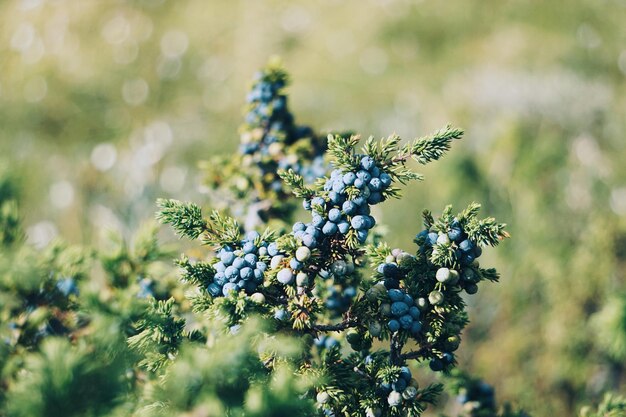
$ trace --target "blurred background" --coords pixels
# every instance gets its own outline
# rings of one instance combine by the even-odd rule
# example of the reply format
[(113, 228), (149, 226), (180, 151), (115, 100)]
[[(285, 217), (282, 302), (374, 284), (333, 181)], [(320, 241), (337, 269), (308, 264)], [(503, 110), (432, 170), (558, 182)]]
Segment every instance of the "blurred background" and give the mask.
[(508, 223), (513, 238), (485, 256), (485, 264), (494, 264), (502, 274), (502, 284), (487, 286), (470, 300), (472, 321), (460, 351), (460, 368), (476, 373), (495, 386), (498, 400), (517, 403), (536, 416), (575, 414), (582, 403), (597, 400), (605, 390), (625, 391), (626, 373), (626, 0), (583, 0), (564, 2), (520, 0), (410, 0), (312, 1), (8, 0), (0, 1), (0, 162), (19, 179), (22, 192), (21, 207), (30, 243), (41, 247), (57, 236), (74, 243), (94, 243), (106, 229), (129, 234), (153, 215), (157, 196), (204, 202), (198, 163), (214, 155), (236, 152), (245, 94), (254, 73), (273, 55), (280, 55), (292, 76), (291, 107), (299, 122), (312, 125), (319, 131), (355, 131), (380, 138), (394, 132), (409, 140), (449, 123), (465, 128), (466, 136), (443, 161), (421, 169), (427, 181), (411, 186), (404, 199), (385, 204), (378, 214), (391, 244), (409, 250), (415, 233), (421, 230), (421, 211), (426, 207), (438, 213), (449, 202), (460, 210), (471, 201), (484, 202), (484, 212)]

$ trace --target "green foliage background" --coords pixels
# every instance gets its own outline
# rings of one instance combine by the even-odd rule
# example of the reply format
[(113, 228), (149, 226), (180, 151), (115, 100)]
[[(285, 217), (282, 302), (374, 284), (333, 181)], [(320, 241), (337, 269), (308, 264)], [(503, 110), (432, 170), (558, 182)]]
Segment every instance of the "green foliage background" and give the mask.
[[(555, 2), (519, 0), (412, 1), (408, 0), (346, 1), (72, 1), (7, 0), (0, 3), (0, 153), (4, 164), (19, 183), (21, 211), (29, 241), (41, 245), (57, 234), (74, 243), (96, 243), (111, 228), (127, 235), (154, 212), (156, 196), (203, 202), (197, 163), (215, 154), (235, 152), (246, 86), (253, 72), (275, 54), (280, 54), (294, 81), (289, 90), (292, 108), (300, 121), (326, 131), (351, 129), (381, 137), (395, 131), (407, 139), (452, 121), (468, 133), (443, 162), (424, 169), (428, 182), (401, 200), (388, 204), (379, 216), (388, 227), (386, 239), (392, 244), (412, 249), (412, 231), (419, 231), (421, 207), (463, 206), (472, 201), (483, 201), (486, 212), (507, 222), (513, 238), (489, 259), (504, 276), (500, 285), (487, 287), (473, 300), (472, 322), (460, 352), (459, 362), (494, 385), (499, 399), (517, 402), (534, 415), (573, 415), (583, 403), (601, 400), (604, 390), (624, 391), (626, 348), (626, 139), (626, 2), (617, 0)], [(63, 346), (49, 344), (45, 354), (56, 355)]]

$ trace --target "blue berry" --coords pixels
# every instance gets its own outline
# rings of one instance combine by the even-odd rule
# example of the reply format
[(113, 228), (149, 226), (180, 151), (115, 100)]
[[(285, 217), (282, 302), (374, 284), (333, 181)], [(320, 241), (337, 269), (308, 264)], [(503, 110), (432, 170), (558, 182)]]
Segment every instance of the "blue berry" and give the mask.
[(329, 221), (326, 223), (322, 229), (322, 231), (325, 235), (330, 236), (336, 234), (338, 230), (338, 228), (336, 224)]
[(344, 174), (342, 178), (343, 183), (348, 186), (353, 185), (356, 178), (356, 176), (353, 172), (349, 172), (345, 174)]
[(478, 287), (476, 284), (472, 283), (465, 285), (465, 290), (468, 294), (472, 295), (477, 293), (478, 289)]
[(315, 248), (317, 245), (317, 241), (315, 237), (310, 234), (306, 234), (302, 236), (302, 244), (310, 248)]
[(442, 361), (438, 359), (435, 358), (430, 361), (429, 364), (430, 369), (435, 372), (439, 372), (439, 371), (443, 370), (444, 366)]
[(248, 267), (245, 267), (240, 270), (240, 275), (243, 280), (248, 280), (252, 278), (253, 276), (253, 271), (252, 269)]
[(344, 290), (343, 295), (347, 297), (352, 298), (356, 296), (356, 288), (354, 287), (348, 287)]
[(328, 218), (331, 222), (336, 223), (341, 220), (342, 215), (340, 210), (336, 208), (332, 208), (328, 213)]
[(417, 320), (420, 316), (420, 310), (415, 306), (409, 308), (409, 313), (413, 318)]
[(405, 390), (407, 386), (407, 382), (405, 379), (401, 378), (397, 380), (392, 384), (392, 386), (393, 390), (397, 392), (401, 392)]
[(474, 246), (474, 244), (468, 239), (466, 239), (459, 244), (459, 248), (464, 252), (469, 252), (473, 250)]
[(217, 273), (216, 273), (213, 279), (218, 285), (223, 286), (228, 280), (224, 272), (219, 272)]
[(222, 250), (221, 252), (220, 250), (220, 259), (223, 264), (227, 266), (231, 265), (235, 257), (234, 253)]
[(334, 191), (331, 191), (329, 194), (329, 198), (332, 203), (336, 205), (340, 205), (344, 202), (345, 198), (344, 199), (343, 193), (338, 193)]
[(237, 285), (233, 283), (229, 282), (224, 285), (222, 289), (222, 292), (224, 296), (228, 296), (231, 292), (236, 292), (237, 290)]
[(427, 238), (428, 239), (427, 242), (431, 245), (435, 245), (437, 242), (438, 234), (435, 232), (429, 232)]
[(309, 225), (308, 225), (305, 231), (305, 233), (309, 234), (316, 238), (319, 238), (321, 234), (321, 230), (320, 229), (315, 227), (315, 226), (311, 224)]
[(350, 226), (350, 224), (349, 223), (344, 221), (338, 224), (338, 229), (341, 234), (345, 234), (348, 233)]
[(210, 294), (214, 297), (215, 297), (219, 296), (222, 291), (222, 289), (219, 285), (215, 283), (212, 283), (208, 285), (207, 289)]
[(293, 225), (292, 230), (293, 232), (302, 231), (304, 231), (306, 228), (305, 224), (302, 222), (297, 222)]
[(418, 335), (422, 328), (422, 326), (421, 322), (415, 320), (412, 324), (410, 330), (413, 335)]
[(251, 231), (246, 234), (246, 240), (253, 242), (257, 239), (260, 238), (260, 234), (257, 232), (255, 231)]
[(317, 214), (314, 214), (312, 218), (312, 224), (314, 227), (321, 228), (325, 223), (325, 221), (323, 217)]
[(274, 318), (280, 321), (285, 321), (287, 320), (289, 316), (288, 312), (284, 309), (277, 309), (274, 314)]
[(326, 203), (324, 199), (321, 197), (315, 197), (311, 200), (311, 204), (320, 206), (323, 208), (325, 208)]
[(229, 279), (238, 276), (239, 272), (238, 269), (233, 266), (228, 266), (224, 272), (225, 277)]
[(356, 173), (357, 179), (359, 179), (365, 183), (369, 183), (372, 177), (370, 173), (364, 170), (361, 170)]
[(461, 229), (457, 227), (453, 227), (448, 233), (448, 236), (451, 241), (455, 241), (455, 242), (459, 241), (462, 237), (462, 231)]
[(395, 332), (399, 330), (400, 328), (400, 324), (397, 320), (393, 319), (388, 322), (388, 327), (391, 332)]
[(257, 248), (252, 241), (249, 241), (244, 244), (243, 249), (244, 253), (248, 254), (249, 253), (255, 252), (257, 249)]
[(213, 265), (213, 266), (216, 272), (224, 272), (226, 268), (226, 267), (223, 262), (219, 262)]
[(356, 178), (354, 182), (354, 186), (359, 189), (363, 189), (366, 185), (366, 183), (363, 179), (359, 178)]
[(299, 270), (302, 268), (303, 264), (295, 258), (292, 258), (290, 261), (290, 267), (294, 270)]
[(244, 260), (247, 265), (251, 267), (255, 266), (255, 265), (257, 261), (257, 257), (255, 254), (251, 253), (244, 255)]
[(311, 209), (311, 201), (309, 200), (303, 200), (302, 206), (306, 211), (310, 211)]
[(341, 179), (334, 181), (331, 188), (333, 192), (337, 193), (341, 193), (344, 191), (345, 187), (345, 185)]
[(281, 283), (285, 285), (289, 284), (293, 281), (294, 277), (293, 273), (290, 268), (285, 268), (278, 272), (277, 276), (277, 280)]
[(372, 178), (369, 183), (369, 187), (371, 191), (379, 191), (381, 190), (383, 186), (381, 180), (378, 178)]
[(413, 306), (414, 302), (413, 298), (408, 294), (405, 293), (402, 301), (410, 307)]
[(368, 222), (365, 216), (359, 215), (357, 215), (352, 218), (350, 222), (352, 227), (353, 228), (358, 231), (367, 229), (367, 226)]
[(367, 230), (357, 230), (356, 236), (357, 234), (357, 239), (359, 242), (360, 243), (365, 243), (366, 239), (367, 241), (368, 234)]
[[(72, 294), (77, 295), (79, 292), (74, 279), (72, 278), (64, 278), (57, 281), (56, 286), (59, 291), (65, 296), (67, 297)], [(141, 281), (140, 284), (141, 286)], [(144, 298), (146, 297), (141, 297)]]
[(383, 263), (385, 264), (380, 264), (377, 270), (380, 273), (387, 277), (395, 277), (398, 272), (398, 268), (396, 264), (394, 263)]
[(255, 269), (253, 272), (255, 282), (259, 283), (263, 282), (263, 271), (259, 270), (260, 269)]
[(245, 261), (244, 259), (240, 257), (236, 257), (233, 262), (232, 266), (237, 269), (240, 269), (244, 267)]
[(444, 283), (448, 282), (449, 281), (451, 277), (451, 273), (450, 269), (446, 268), (439, 268), (436, 273), (436, 277), (437, 281)]
[(383, 201), (383, 197), (381, 193), (377, 192), (372, 192), (368, 198), (367, 200), (369, 204), (375, 205)]
[(450, 243), (450, 240), (447, 234), (443, 233), (440, 233), (438, 236), (437, 240), (437, 244), (441, 245)]
[(343, 212), (347, 215), (352, 215), (357, 211), (358, 207), (358, 206), (354, 201), (350, 200), (343, 202), (342, 208)]
[(406, 330), (410, 329), (412, 325), (414, 320), (413, 320), (412, 316), (408, 315), (404, 315), (398, 319), (402, 328)]
[(383, 186), (386, 188), (387, 187), (391, 184), (392, 180), (391, 176), (388, 174), (384, 172), (382, 173), (381, 173), (379, 177)]
[(360, 164), (360, 165), (363, 169), (368, 171), (372, 169), (375, 165), (375, 163), (374, 159), (369, 156), (365, 156), (361, 159)]
[(330, 349), (334, 347), (339, 346), (339, 343), (335, 338), (331, 337), (326, 337), (325, 342), (324, 344), (327, 349)]
[(267, 249), (268, 251), (269, 256), (276, 256), (279, 252), (277, 244), (274, 242), (273, 242), (269, 244)]
[(404, 294), (401, 290), (395, 289), (390, 289), (388, 292), (390, 299), (394, 302), (399, 302), (403, 300), (404, 298)]
[(397, 301), (392, 303), (391, 307), (391, 311), (394, 316), (402, 316), (409, 312), (409, 308), (404, 302), (400, 301)]

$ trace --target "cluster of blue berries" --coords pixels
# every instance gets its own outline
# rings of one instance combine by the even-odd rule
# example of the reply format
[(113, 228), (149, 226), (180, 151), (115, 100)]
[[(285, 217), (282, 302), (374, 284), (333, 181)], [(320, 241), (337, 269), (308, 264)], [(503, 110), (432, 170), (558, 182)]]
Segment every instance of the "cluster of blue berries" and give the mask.
[(400, 376), (392, 383), (382, 383), (379, 390), (388, 395), (387, 399), (388, 403), (391, 407), (398, 407), (405, 401), (409, 401), (416, 398), (418, 385), (416, 380), (412, 378), (411, 370), (405, 366), (401, 368)]
[[(478, 289), (477, 283), (481, 280), (474, 267), (478, 265), (476, 261), (482, 254), (482, 248), (468, 237), (459, 221), (455, 218), (447, 232), (439, 232), (424, 230), (416, 236), (416, 241), (423, 242), (420, 250), (424, 250), (428, 247), (436, 251), (439, 245), (448, 245), (453, 248), (454, 254), (455, 264), (459, 266), (458, 270), (456, 269), (443, 267), (438, 269), (436, 273), (436, 280), (444, 284), (453, 286), (458, 285), (464, 289), (467, 293), (472, 294), (476, 293)], [(435, 300), (439, 300), (442, 294), (435, 291), (432, 295)]]
[(136, 297), (143, 298), (154, 297), (155, 285), (154, 281), (151, 279), (143, 277), (138, 277), (139, 290)]
[[(420, 319), (421, 313), (420, 308), (425, 308), (427, 304), (424, 299), (414, 299), (404, 288), (400, 288), (400, 281), (405, 277), (399, 265), (404, 263), (407, 258), (414, 258), (413, 256), (398, 249), (394, 249), (384, 262), (378, 265), (377, 272), (382, 275), (382, 280), (367, 291), (366, 296), (371, 303), (383, 300), (379, 307), (380, 314), (388, 320), (386, 324), (390, 332), (405, 331), (415, 337), (419, 336), (423, 325)], [(379, 337), (382, 332), (382, 325), (376, 321), (369, 325), (370, 334), (375, 337)]]
[(422, 328), (422, 324), (419, 320), (420, 316), (420, 310), (413, 299), (404, 289), (388, 289), (388, 296), (391, 303), (381, 303), (380, 310), (383, 316), (389, 317), (389, 321), (387, 322), (387, 326), (391, 332), (396, 332), (402, 329), (409, 332), (414, 336), (418, 335)]
[(335, 286), (331, 286), (327, 297), (325, 305), (332, 313), (336, 315), (340, 315), (348, 310), (352, 304), (352, 302), (357, 293), (355, 286), (350, 286), (346, 287), (343, 291), (338, 290)]
[(79, 295), (79, 290), (75, 280), (69, 276), (64, 278), (60, 278), (56, 283), (56, 287), (65, 297), (69, 297), (71, 295)]
[(425, 246), (435, 248), (439, 245), (451, 245), (454, 250), (456, 261), (462, 266), (466, 266), (471, 265), (473, 261), (482, 255), (482, 251), (481, 247), (471, 240), (464, 231), (458, 219), (454, 219), (448, 232), (440, 232), (424, 230), (417, 235), (417, 239), (424, 239)]
[(483, 381), (469, 385), (461, 389), (457, 398), (457, 401), (462, 404), (464, 409), (470, 413), (471, 415), (481, 410), (493, 410), (496, 408), (495, 393), (492, 386)]
[(290, 256), (285, 253), (280, 251), (276, 243), (271, 243), (267, 248), (267, 254), (271, 257), (270, 266), (272, 270), (278, 270), (276, 277), (277, 281), (284, 285), (291, 285), (295, 282), (300, 292), (303, 292), (308, 286), (310, 281), (308, 273), (304, 271), (305, 264), (310, 258), (312, 254), (311, 249), (305, 246), (301, 246), (297, 248), (294, 255)]
[(315, 345), (320, 351), (326, 349), (330, 349), (334, 347), (340, 347), (340, 342), (332, 336), (321, 335), (314, 339), (314, 343)]
[[(315, 248), (321, 239), (339, 234), (346, 235), (352, 228), (356, 233), (357, 238), (360, 243), (364, 243), (367, 238), (369, 230), (376, 224), (375, 220), (370, 214), (370, 205), (374, 205), (384, 201), (383, 192), (391, 185), (392, 179), (390, 175), (377, 167), (372, 157), (362, 156), (358, 169), (346, 172), (339, 169), (332, 170), (331, 176), (324, 185), (324, 190), (327, 194), (327, 199), (319, 196), (303, 201), (303, 207), (312, 212), (312, 221), (303, 227), (301, 236), (303, 243), (309, 247)], [(352, 197), (348, 196), (347, 187), (354, 187), (359, 191)], [(323, 214), (318, 213), (314, 208), (321, 207)]]
[[(289, 111), (287, 105), (287, 96), (283, 93), (287, 82), (287, 76), (283, 71), (271, 68), (255, 74), (256, 81), (247, 97), (248, 109), (245, 119), (246, 124), (241, 135), (240, 152), (244, 155), (251, 155), (255, 157), (264, 175), (271, 174), (269, 179), (269, 187), (275, 191), (282, 191), (282, 184), (275, 174), (278, 169), (287, 170), (292, 169), (311, 182), (327, 173), (323, 157), (325, 149), (325, 142), (318, 140), (310, 127), (295, 125), (293, 116)], [(290, 145), (307, 138), (307, 146), (311, 147), (306, 158), (299, 157), (295, 150), (288, 149)], [(311, 163), (304, 163), (305, 160), (311, 160)]]
[(222, 295), (227, 296), (230, 292), (244, 289), (248, 294), (252, 294), (263, 281), (264, 277), (264, 272), (268, 269), (267, 259), (269, 244), (263, 241), (259, 242), (260, 238), (259, 233), (252, 231), (247, 234), (245, 238), (240, 243), (241, 249), (234, 249), (229, 246), (222, 247), (218, 254), (219, 261), (213, 265), (216, 272), (212, 283), (208, 285), (208, 291), (212, 296), (217, 297)]
[(301, 162), (290, 163), (287, 158), (279, 162), (279, 168), (286, 170), (290, 169), (290, 168), (303, 177), (305, 183), (310, 184), (314, 183), (316, 179), (325, 176), (328, 168), (327, 164), (324, 159), (324, 157), (322, 154), (315, 156), (309, 164), (304, 164)]
[(244, 154), (252, 154), (256, 152), (266, 153), (270, 144), (277, 142), (284, 142), (286, 133), (293, 125), (293, 116), (287, 111), (287, 97), (280, 92), (286, 86), (286, 80), (278, 73), (259, 72), (255, 76), (256, 80), (246, 99), (250, 105), (244, 121), (251, 128), (263, 128), (263, 134), (259, 138), (244, 137), (239, 151)]
[(454, 354), (447, 352), (438, 357), (434, 358), (429, 362), (429, 366), (432, 371), (437, 372), (441, 371), (449, 365), (454, 364)]

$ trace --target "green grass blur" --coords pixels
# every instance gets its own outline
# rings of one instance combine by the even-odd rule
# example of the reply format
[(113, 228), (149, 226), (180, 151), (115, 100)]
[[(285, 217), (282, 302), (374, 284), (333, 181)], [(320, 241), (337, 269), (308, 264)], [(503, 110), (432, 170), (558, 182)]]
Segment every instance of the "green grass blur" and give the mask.
[(310, 124), (322, 131), (352, 130), (379, 137), (395, 132), (408, 140), (451, 122), (466, 129), (466, 136), (443, 161), (421, 169), (427, 181), (410, 187), (404, 199), (388, 203), (379, 211), (390, 244), (409, 250), (420, 226), (423, 207), (438, 212), (449, 202), (460, 208), (472, 201), (484, 202), (484, 212), (508, 223), (513, 238), (484, 257), (502, 272), (502, 284), (488, 286), (470, 300), (473, 322), (465, 336), (459, 359), (460, 367), (477, 373), (495, 386), (499, 400), (516, 402), (537, 416), (574, 415), (582, 403), (598, 400), (604, 390), (626, 390), (626, 335), (625, 311), (626, 275), (626, 0), (533, 1), (529, 0), (371, 0), (353, 1), (188, 0), (82, 1), (70, 0), (5, 0), (0, 3), (0, 161), (21, 181), (22, 211), (30, 242), (41, 246), (57, 234), (72, 242), (91, 243), (107, 228), (129, 233), (153, 214), (157, 196), (203, 201), (197, 163), (215, 154), (235, 152), (245, 92), (253, 73), (273, 55), (280, 55), (292, 76), (291, 106), (299, 122)]

